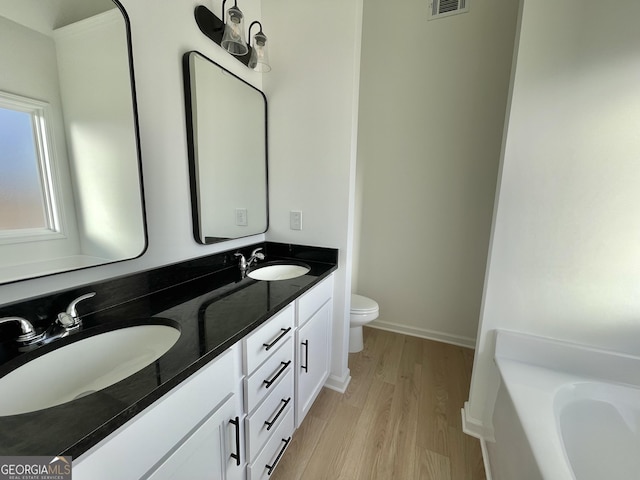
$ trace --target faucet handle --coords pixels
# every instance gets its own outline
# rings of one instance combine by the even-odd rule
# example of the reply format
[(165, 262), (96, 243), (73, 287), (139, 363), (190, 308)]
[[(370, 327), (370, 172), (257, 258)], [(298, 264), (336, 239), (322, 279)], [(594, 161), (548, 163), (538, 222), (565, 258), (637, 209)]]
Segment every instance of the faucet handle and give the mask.
[(0, 318), (0, 324), (5, 323), (12, 322), (16, 322), (20, 325), (21, 333), (16, 339), (17, 342), (27, 342), (35, 339), (41, 336), (41, 335), (36, 334), (35, 330), (31, 323), (27, 320), (21, 317), (15, 316), (10, 317), (6, 317)]
[(68, 306), (65, 312), (60, 313), (57, 318), (59, 323), (66, 328), (74, 328), (80, 326), (80, 318), (77, 312), (76, 305), (80, 302), (86, 299), (91, 298), (97, 294), (95, 292), (91, 292), (80, 296), (72, 301)]
[(260, 252), (264, 249), (262, 247), (254, 249), (251, 255), (251, 258), (255, 258), (254, 257), (259, 259), (262, 260), (266, 257), (265, 256), (263, 253)]
[(239, 257), (239, 265), (241, 269), (245, 269), (246, 267), (246, 260), (243, 254), (239, 253), (234, 253), (234, 256)]
[(78, 316), (76, 308), (76, 305), (80, 302), (86, 299), (94, 297), (96, 294), (95, 292), (91, 292), (80, 296), (72, 301), (68, 306), (66, 312), (67, 313), (72, 316), (76, 317)]

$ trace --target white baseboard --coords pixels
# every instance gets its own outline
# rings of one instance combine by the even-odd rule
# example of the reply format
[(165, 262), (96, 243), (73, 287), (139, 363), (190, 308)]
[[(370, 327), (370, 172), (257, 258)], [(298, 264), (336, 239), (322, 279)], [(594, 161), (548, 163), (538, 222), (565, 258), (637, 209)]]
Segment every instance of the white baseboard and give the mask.
[(408, 326), (384, 321), (375, 320), (366, 326), (393, 332), (427, 339), (446, 343), (469, 348), (475, 349), (476, 339), (472, 338), (438, 332), (426, 329)]
[(480, 442), (483, 460), (484, 465), (485, 469), (485, 474), (486, 480), (492, 480), (492, 474), (490, 466), (489, 457), (487, 449), (486, 442), (484, 439), (480, 439)]
[(324, 385), (325, 387), (338, 392), (344, 394), (350, 382), (351, 378), (349, 369), (348, 369), (343, 377), (338, 377), (334, 375), (330, 375)]
[(477, 438), (486, 440), (491, 442), (495, 442), (495, 439), (493, 427), (485, 425), (481, 420), (472, 417), (468, 414), (469, 408), (467, 400), (461, 410), (463, 432), (469, 435)]
[(468, 413), (468, 402), (465, 402), (464, 406), (461, 410), (462, 422), (462, 428), (464, 433), (479, 439), (480, 442), (483, 461), (485, 468), (486, 480), (492, 480), (492, 476), (490, 466), (489, 456), (486, 443), (488, 441), (495, 443), (494, 431), (492, 427), (488, 427), (479, 420), (469, 416)]

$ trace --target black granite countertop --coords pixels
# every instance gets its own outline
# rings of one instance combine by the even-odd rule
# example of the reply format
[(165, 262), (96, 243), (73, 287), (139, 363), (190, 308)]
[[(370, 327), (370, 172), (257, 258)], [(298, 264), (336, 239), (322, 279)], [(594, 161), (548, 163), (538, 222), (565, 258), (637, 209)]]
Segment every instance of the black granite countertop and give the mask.
[[(64, 455), (79, 456), (191, 375), (337, 269), (337, 250), (321, 249), (335, 252), (335, 261), (326, 261), (326, 256), (308, 255), (303, 260), (311, 269), (307, 274), (293, 279), (269, 282), (242, 278), (237, 265), (226, 260), (213, 272), (205, 272), (190, 280), (181, 263), (174, 266), (183, 273), (180, 282), (84, 316), (82, 332), (27, 353), (16, 355), (0, 364), (0, 377), (38, 356), (71, 342), (79, 341), (88, 336), (138, 323), (167, 323), (178, 327), (182, 333), (175, 345), (154, 363), (118, 383), (85, 397), (48, 409), (17, 415), (0, 417), (0, 455)], [(65, 365), (50, 365), (52, 375), (64, 375)], [(268, 255), (268, 260), (287, 259), (286, 255)]]

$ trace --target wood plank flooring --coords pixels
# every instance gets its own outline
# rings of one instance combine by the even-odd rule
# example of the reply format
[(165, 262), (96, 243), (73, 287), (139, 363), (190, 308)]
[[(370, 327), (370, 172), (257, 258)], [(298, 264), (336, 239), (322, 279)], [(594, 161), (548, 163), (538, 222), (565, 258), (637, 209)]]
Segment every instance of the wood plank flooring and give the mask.
[(484, 470), (479, 441), (462, 433), (460, 410), (468, 396), (474, 350), (370, 328), (364, 328), (365, 347), (362, 352), (348, 355), (352, 379), (345, 395), (324, 388), (301, 426), (294, 434), (291, 444), (271, 477), (275, 480), (414, 480), (485, 480)]

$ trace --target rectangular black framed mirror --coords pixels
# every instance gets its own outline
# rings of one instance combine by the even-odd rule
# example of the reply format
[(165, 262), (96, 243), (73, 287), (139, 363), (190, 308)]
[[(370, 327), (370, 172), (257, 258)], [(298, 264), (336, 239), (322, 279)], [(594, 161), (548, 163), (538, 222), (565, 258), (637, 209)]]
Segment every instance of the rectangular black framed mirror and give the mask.
[(259, 90), (200, 53), (195, 51), (185, 53), (183, 60), (189, 160), (194, 239), (201, 244), (210, 244), (241, 237), (264, 233), (268, 227), (267, 109), (266, 96)]
[(121, 4), (111, 0), (1, 0), (0, 5), (0, 211), (0, 284), (111, 263), (138, 257), (146, 251), (147, 241), (129, 20)]

